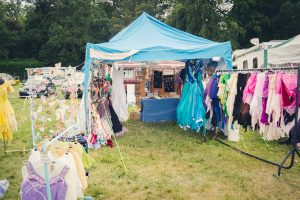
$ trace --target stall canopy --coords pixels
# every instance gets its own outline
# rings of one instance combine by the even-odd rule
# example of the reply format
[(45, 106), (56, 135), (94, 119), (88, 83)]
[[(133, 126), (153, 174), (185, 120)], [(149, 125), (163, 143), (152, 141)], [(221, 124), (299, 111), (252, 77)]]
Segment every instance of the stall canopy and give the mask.
[(300, 64), (300, 35), (298, 35), (268, 50), (268, 64), (273, 65), (295, 64)]
[(224, 59), (228, 68), (232, 68), (232, 60), (231, 56), (232, 50), (230, 42), (226, 42), (220, 43), (212, 41), (184, 32), (169, 26), (144, 12), (143, 14), (134, 21), (131, 24), (116, 35), (108, 42), (99, 44), (88, 43), (86, 47), (86, 59), (85, 64), (86, 66), (90, 65), (92, 59), (97, 59), (105, 62), (124, 61), (144, 62), (149, 61), (178, 60), (184, 61), (190, 59), (208, 59), (214, 57), (220, 57)]
[(227, 68), (232, 68), (232, 52), (231, 43), (229, 42), (220, 43), (212, 41), (184, 32), (169, 26), (144, 12), (144, 13), (124, 29), (112, 38), (109, 42), (98, 44), (87, 43), (86, 48), (86, 54), (84, 70), (85, 71), (84, 88), (84, 97), (85, 109), (86, 107), (86, 100), (89, 77), (91, 63), (94, 58), (105, 62), (128, 61), (141, 62), (162, 61), (171, 60), (183, 61), (191, 59), (209, 59), (215, 57), (223, 58), (226, 64)]

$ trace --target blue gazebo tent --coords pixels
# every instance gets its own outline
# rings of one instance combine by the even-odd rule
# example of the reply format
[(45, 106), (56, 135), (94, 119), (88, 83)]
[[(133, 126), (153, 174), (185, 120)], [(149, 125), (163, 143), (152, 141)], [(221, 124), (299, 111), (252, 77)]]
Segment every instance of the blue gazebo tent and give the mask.
[(97, 44), (87, 43), (86, 50), (86, 54), (85, 67), (88, 68), (92, 59), (97, 59), (105, 62), (124, 61), (128, 61), (128, 60), (141, 62), (146, 61), (180, 60), (199, 59), (199, 58), (206, 59), (214, 57), (220, 57), (224, 59), (228, 68), (232, 68), (232, 50), (230, 42), (226, 42), (220, 43), (208, 40), (176, 29), (160, 21), (145, 12), (128, 26), (116, 35), (108, 42)]
[(193, 59), (209, 59), (215, 57), (220, 57), (225, 61), (227, 68), (232, 69), (232, 50), (230, 41), (226, 42), (220, 43), (205, 39), (176, 29), (160, 21), (145, 12), (140, 16), (127, 27), (121, 31), (108, 42), (97, 44), (87, 43), (86, 48), (86, 53), (84, 69), (85, 73), (84, 87), (84, 102), (86, 102), (86, 98), (89, 79), (90, 67), (93, 59), (109, 63), (119, 61), (149, 62), (154, 61), (176, 60), (183, 61)]

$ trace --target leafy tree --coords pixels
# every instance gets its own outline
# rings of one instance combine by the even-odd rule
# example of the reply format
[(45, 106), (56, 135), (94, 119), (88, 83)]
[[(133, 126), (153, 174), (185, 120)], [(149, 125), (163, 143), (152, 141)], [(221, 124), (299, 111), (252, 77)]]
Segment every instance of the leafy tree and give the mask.
[(53, 15), (56, 8), (56, 2), (58, 1), (52, 0), (35, 0), (34, 4), (30, 4), (25, 7), (26, 18), (25, 27), (24, 33), (20, 37), (20, 41), (19, 46), (21, 53), (15, 57), (28, 58), (34, 58), (39, 59), (39, 52), (42, 46), (48, 41), (49, 37), (49, 28), (53, 21)]
[(249, 40), (257, 36), (262, 42), (274, 39), (287, 39), (300, 33), (300, 0), (182, 0), (29, 0), (25, 3), (20, 0), (0, 1), (0, 59), (24, 58), (28, 59), (32, 58), (39, 59), (49, 66), (60, 61), (65, 65), (75, 65), (81, 63), (84, 59), (86, 42), (98, 43), (107, 41), (114, 35), (129, 24), (137, 17), (145, 11), (175, 27), (199, 36), (220, 42), (230, 40), (234, 48), (250, 46)]
[(112, 15), (111, 21), (112, 27), (111, 26), (112, 34), (113, 36), (128, 25), (140, 15), (144, 12), (146, 12), (155, 17), (162, 20), (166, 18), (169, 10), (170, 10), (171, 6), (173, 6), (173, 0), (113, 0), (112, 7), (113, 10)]
[(295, 36), (300, 33), (300, 1), (286, 1), (281, 5), (278, 13), (272, 20), (273, 27), (274, 33), (273, 39), (287, 39), (291, 37)]
[(101, 2), (88, 2), (85, 0), (59, 0), (52, 14), (52, 22), (49, 28), (49, 34), (48, 32), (49, 39), (42, 47), (39, 53), (39, 58), (49, 64), (60, 61), (64, 64), (69, 65), (69, 64), (74, 65), (81, 63), (84, 59), (85, 49), (86, 42), (100, 42), (106, 40), (109, 34), (109, 21)]
[(177, 0), (169, 18), (168, 22), (172, 25), (180, 29), (202, 37), (217, 41), (224, 41), (231, 40), (234, 47), (238, 47), (237, 37), (238, 37), (244, 34), (244, 30), (236, 23), (235, 19), (229, 16), (228, 13), (230, 9), (230, 4), (226, 7), (224, 3), (231, 3), (218, 0), (198, 0), (194, 1), (190, 0)]
[(243, 47), (248, 47), (252, 45), (249, 42), (250, 39), (256, 37), (260, 39), (260, 41), (268, 41), (274, 39), (287, 39), (292, 37), (300, 33), (300, 12), (299, 14), (300, 2), (297, 0), (233, 0), (233, 7), (229, 15), (233, 19), (235, 20), (238, 25), (244, 29), (244, 36), (237, 38), (239, 44)]
[(20, 36), (25, 26), (24, 24), (25, 18), (25, 16), (23, 15), (20, 3), (16, 2), (1, 2), (0, 0), (0, 58), (4, 59), (13, 57), (14, 55), (18, 55), (18, 49), (17, 47), (20, 40)]

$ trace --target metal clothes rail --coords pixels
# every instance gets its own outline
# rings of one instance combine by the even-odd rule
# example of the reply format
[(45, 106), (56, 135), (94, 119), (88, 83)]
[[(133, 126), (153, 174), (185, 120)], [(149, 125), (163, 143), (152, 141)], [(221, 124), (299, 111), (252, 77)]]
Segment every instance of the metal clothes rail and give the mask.
[(298, 66), (292, 66), (288, 67), (275, 67), (261, 68), (245, 69), (234, 69), (218, 70), (218, 69), (214, 72), (218, 74), (219, 73), (229, 73), (246, 72), (244, 73), (249, 72), (256, 72), (273, 71), (281, 71), (296, 70), (300, 67)]
[[(257, 156), (251, 154), (232, 146), (221, 139), (216, 137), (215, 138), (217, 141), (226, 146), (240, 153), (266, 163), (269, 164), (274, 165), (278, 167), (278, 171), (277, 176), (281, 176), (281, 169), (289, 169), (293, 167), (294, 163), (295, 154), (296, 154), (300, 157), (299, 149), (297, 148), (296, 139), (298, 133), (292, 136), (293, 146), (292, 150), (289, 151), (280, 163), (276, 163)], [(300, 79), (299, 81), (300, 75), (300, 66), (293, 66), (291, 67), (274, 67), (266, 68), (244, 69), (237, 69), (221, 70), (217, 70), (216, 69), (215, 74), (228, 73), (249, 72), (254, 72), (275, 71), (280, 71), (297, 70), (297, 74), (298, 74), (297, 78), (296, 99), (296, 107), (295, 120), (295, 124), (294, 128), (298, 131), (298, 122), (299, 101)], [(288, 166), (284, 166), (285, 162), (287, 161), (290, 156), (291, 156), (291, 161), (289, 165)]]

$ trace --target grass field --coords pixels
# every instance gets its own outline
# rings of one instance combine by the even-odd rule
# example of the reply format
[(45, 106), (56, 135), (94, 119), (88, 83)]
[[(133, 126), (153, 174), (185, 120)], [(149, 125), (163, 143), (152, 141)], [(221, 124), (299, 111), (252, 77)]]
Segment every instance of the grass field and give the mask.
[[(275, 177), (277, 168), (263, 163), (235, 152), (214, 140), (209, 140), (205, 143), (200, 143), (199, 136), (195, 133), (182, 131), (175, 123), (144, 123), (136, 121), (129, 121), (125, 123), (130, 132), (118, 140), (128, 171), (127, 175), (123, 169), (117, 148), (104, 148), (99, 150), (91, 151), (91, 156), (97, 161), (90, 172), (89, 185), (86, 194), (93, 197), (97, 200), (106, 199), (218, 199), (264, 199), (268, 200), (275, 199), (300, 199), (300, 166), (298, 162), (291, 170), (284, 170), (280, 178)], [(21, 167), (28, 158), (28, 153), (11, 153), (5, 156), (1, 148), (0, 153), (0, 179), (7, 178), (10, 182), (10, 186), (4, 198), (12, 200), (20, 199), (19, 191), (22, 180), (21, 173)], [(266, 143), (255, 133), (243, 133), (246, 149), (241, 142), (231, 144), (249, 152), (277, 162), (281, 160), (290, 147), (279, 145), (274, 142)], [(28, 102), (18, 99), (16, 93), (10, 100), (15, 110), (17, 119), (19, 123), (19, 130), (15, 135), (14, 139), (8, 146), (8, 150), (30, 148), (30, 123)]]

